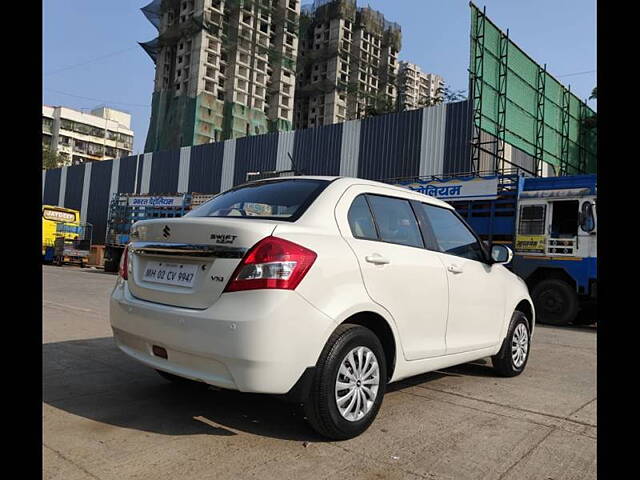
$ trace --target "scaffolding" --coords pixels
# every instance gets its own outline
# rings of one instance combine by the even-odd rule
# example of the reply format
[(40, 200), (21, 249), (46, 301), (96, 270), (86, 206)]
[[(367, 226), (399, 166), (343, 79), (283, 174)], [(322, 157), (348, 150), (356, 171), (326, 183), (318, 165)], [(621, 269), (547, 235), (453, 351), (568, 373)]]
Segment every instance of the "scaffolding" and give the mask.
[(551, 165), (563, 175), (595, 172), (597, 134), (595, 129), (589, 127), (595, 114), (588, 106), (547, 72), (546, 66), (539, 65), (510, 39), (509, 30), (503, 32), (486, 15), (486, 8), (480, 9), (470, 1), (471, 12), (470, 93), (473, 108), (471, 132), (470, 164), (474, 171), (486, 167), (481, 157), (482, 152), (492, 157), (493, 167), (498, 174), (509, 163), (505, 157), (508, 144), (530, 156), (534, 161), (533, 174), (543, 175), (543, 165)]
[(545, 98), (546, 63), (544, 67), (538, 66), (536, 80), (536, 105), (535, 126), (536, 130), (534, 152), (534, 169), (537, 176), (542, 175), (543, 158), (544, 150), (544, 122)]
[[(191, 11), (181, 12), (182, 0), (155, 0), (141, 9), (142, 13), (160, 32), (155, 39), (140, 44), (157, 66), (162, 54), (162, 78), (155, 81), (165, 83), (157, 85), (153, 97), (151, 123), (145, 151), (191, 145), (276, 131), (292, 129), (292, 123), (280, 107), (280, 84), (287, 81), (279, 77), (281, 69), (290, 71), (291, 76), (295, 79), (296, 59), (295, 39), (299, 28), (298, 15), (295, 8), (281, 2), (267, 2), (256, 0), (229, 0), (212, 6), (212, 10), (203, 7), (204, 3), (196, 1)], [(238, 88), (235, 84), (235, 55), (239, 51), (251, 57), (264, 59), (266, 78), (263, 93), (254, 101), (253, 92)], [(187, 90), (177, 91), (172, 88), (176, 77), (176, 57), (179, 53), (177, 45), (183, 40), (195, 41), (196, 51), (190, 50), (183, 55), (220, 56), (221, 63), (198, 57), (196, 69), (212, 69), (211, 78), (202, 87), (200, 73), (195, 77), (185, 68)], [(219, 50), (212, 52), (206, 46), (198, 55), (199, 33), (203, 42), (207, 41), (207, 33), (219, 44)], [(258, 23), (264, 16), (269, 29), (259, 31)], [(241, 22), (244, 15), (251, 15), (253, 20), (251, 27)], [(176, 20), (166, 25), (162, 19), (167, 13)], [(230, 73), (224, 74), (225, 56), (233, 60), (226, 66)], [(293, 44), (284, 41), (289, 37), (294, 37)], [(234, 86), (223, 86), (225, 81)], [(252, 64), (249, 68), (250, 73), (255, 68)], [(194, 89), (192, 82), (198, 82)]]
[(485, 38), (486, 8), (485, 6), (481, 15), (475, 18), (478, 20), (472, 23), (471, 41), (472, 49), (472, 67), (470, 71), (471, 88), (473, 105), (472, 120), (471, 163), (471, 171), (480, 171), (480, 157), (483, 147), (481, 135), (482, 127), (482, 112), (484, 66), (484, 57), (485, 49), (484, 44)]
[(501, 32), (500, 37), (500, 51), (498, 81), (498, 105), (496, 147), (497, 154), (496, 163), (493, 168), (497, 171), (504, 171), (505, 165), (505, 157), (507, 108), (508, 51), (509, 43), (509, 30), (507, 29), (506, 34)]
[(569, 109), (570, 105), (570, 88), (563, 91), (562, 103), (561, 140), (561, 150), (560, 175), (565, 175), (569, 174), (569, 135), (570, 121), (569, 123), (570, 114)]

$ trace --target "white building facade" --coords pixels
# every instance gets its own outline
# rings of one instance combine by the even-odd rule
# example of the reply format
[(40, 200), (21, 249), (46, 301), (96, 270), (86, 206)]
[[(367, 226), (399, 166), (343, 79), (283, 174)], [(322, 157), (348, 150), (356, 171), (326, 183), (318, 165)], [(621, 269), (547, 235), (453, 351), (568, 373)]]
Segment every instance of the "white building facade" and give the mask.
[(124, 157), (132, 154), (133, 150), (134, 132), (130, 129), (131, 115), (125, 112), (105, 107), (98, 107), (88, 113), (62, 106), (51, 106), (43, 105), (42, 116), (42, 146), (65, 157), (65, 165), (71, 165), (108, 159)]

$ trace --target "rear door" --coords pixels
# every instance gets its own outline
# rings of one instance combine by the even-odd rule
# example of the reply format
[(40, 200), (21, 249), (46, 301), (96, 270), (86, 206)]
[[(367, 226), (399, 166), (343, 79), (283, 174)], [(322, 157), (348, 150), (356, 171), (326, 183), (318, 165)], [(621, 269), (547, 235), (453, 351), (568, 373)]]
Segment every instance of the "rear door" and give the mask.
[(447, 281), (444, 269), (436, 254), (424, 248), (424, 242), (410, 202), (405, 199), (391, 196), (395, 191), (373, 187), (355, 186), (349, 188), (338, 204), (336, 211), (339, 227), (343, 236), (354, 252), (360, 267), (365, 287), (371, 299), (387, 310), (394, 319), (400, 335), (405, 358), (411, 360), (433, 357), (444, 354), (448, 295)]

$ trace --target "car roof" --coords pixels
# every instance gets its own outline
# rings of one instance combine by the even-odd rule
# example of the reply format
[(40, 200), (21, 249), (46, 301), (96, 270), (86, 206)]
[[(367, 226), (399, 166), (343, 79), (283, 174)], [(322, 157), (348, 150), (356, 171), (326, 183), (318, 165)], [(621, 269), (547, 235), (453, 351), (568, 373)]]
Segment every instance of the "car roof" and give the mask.
[(353, 177), (339, 176), (303, 176), (293, 176), (273, 177), (265, 179), (256, 180), (255, 182), (261, 182), (283, 180), (323, 180), (331, 182), (339, 183), (342, 187), (346, 188), (351, 185), (368, 185), (392, 190), (400, 194), (406, 198), (411, 198), (418, 201), (448, 208), (453, 208), (449, 204), (437, 198), (398, 186), (382, 182)]

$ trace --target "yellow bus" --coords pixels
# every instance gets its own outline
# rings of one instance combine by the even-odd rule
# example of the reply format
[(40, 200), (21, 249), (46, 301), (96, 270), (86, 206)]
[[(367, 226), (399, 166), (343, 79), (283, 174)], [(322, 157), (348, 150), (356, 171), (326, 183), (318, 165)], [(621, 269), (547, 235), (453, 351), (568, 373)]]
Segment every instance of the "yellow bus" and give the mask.
[(43, 256), (46, 256), (47, 247), (54, 248), (56, 237), (62, 237), (74, 240), (79, 238), (79, 234), (81, 230), (80, 217), (80, 212), (77, 210), (56, 206), (42, 205), (42, 232), (43, 236), (42, 249)]

